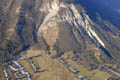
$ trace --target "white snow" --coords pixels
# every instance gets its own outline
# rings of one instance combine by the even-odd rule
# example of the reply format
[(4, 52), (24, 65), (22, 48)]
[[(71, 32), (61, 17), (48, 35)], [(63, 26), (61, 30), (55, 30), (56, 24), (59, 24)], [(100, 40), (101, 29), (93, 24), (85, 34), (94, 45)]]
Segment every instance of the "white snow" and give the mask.
[(31, 59), (29, 59), (29, 61), (31, 65), (35, 72), (39, 71), (37, 69), (37, 68), (33, 63)]
[(9, 65), (10, 69), (14, 71), (18, 71), (19, 70), (13, 67), (14, 66)]
[(3, 71), (6, 78), (8, 77), (8, 74), (6, 70)]
[(7, 72), (4, 68), (3, 73), (4, 71), (5, 80), (9, 80), (9, 77)]
[(18, 61), (12, 61), (14, 64), (18, 66), (18, 69), (15, 68), (10, 65), (9, 64), (10, 69), (15, 70), (13, 71), (18, 71), (18, 70), (22, 73), (20, 74), (26, 75), (28, 80), (31, 80), (31, 77), (29, 73), (24, 71), (24, 67), (23, 69), (22, 65), (19, 64)]
[(90, 28), (89, 29), (92, 34), (98, 41), (104, 48), (105, 46), (105, 44), (103, 42), (94, 31)]

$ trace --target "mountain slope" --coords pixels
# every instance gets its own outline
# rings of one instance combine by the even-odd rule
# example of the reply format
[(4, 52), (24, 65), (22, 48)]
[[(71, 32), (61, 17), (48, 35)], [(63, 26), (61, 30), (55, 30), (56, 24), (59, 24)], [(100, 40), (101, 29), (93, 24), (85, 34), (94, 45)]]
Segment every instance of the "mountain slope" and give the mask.
[[(24, 52), (28, 50), (32, 47), (34, 47), (39, 50), (43, 50), (48, 52), (50, 56), (54, 57), (52, 58), (57, 58), (65, 55), (67, 52), (71, 52), (71, 55), (75, 54), (74, 55), (75, 62), (79, 62), (77, 63), (83, 65), (90, 70), (98, 68), (103, 65), (109, 65), (107, 64), (120, 66), (119, 64), (120, 58), (120, 32), (118, 28), (117, 30), (118, 22), (116, 27), (112, 21), (105, 18), (98, 12), (94, 15), (90, 13), (91, 9), (87, 8), (86, 7), (83, 2), (69, 0), (70, 1), (64, 0), (60, 1), (56, 0), (19, 0), (21, 1), (9, 0), (5, 1), (1, 0), (0, 3), (0, 34), (0, 61), (2, 62), (7, 61), (12, 58), (13, 58), (14, 55), (21, 55), (21, 52)], [(106, 16), (107, 14), (103, 15)], [(93, 18), (95, 17), (96, 19)]]

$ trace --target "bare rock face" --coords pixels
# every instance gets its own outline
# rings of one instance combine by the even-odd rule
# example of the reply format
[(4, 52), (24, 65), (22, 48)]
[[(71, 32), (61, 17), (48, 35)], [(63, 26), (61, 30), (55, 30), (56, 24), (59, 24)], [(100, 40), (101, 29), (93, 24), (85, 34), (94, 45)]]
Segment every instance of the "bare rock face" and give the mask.
[(68, 52), (73, 51), (74, 52), (70, 54), (75, 54), (78, 61), (81, 61), (82, 64), (87, 66), (92, 65), (92, 64), (97, 66), (101, 63), (119, 64), (120, 54), (120, 39), (119, 35), (115, 35), (120, 33), (120, 32), (113, 24), (108, 21), (102, 19), (98, 12), (97, 16), (96, 14), (97, 19), (96, 21), (92, 20), (89, 16), (86, 9), (85, 10), (81, 3), (77, 4), (76, 5), (76, 1), (69, 0), (18, 0), (20, 1), (12, 0), (1, 0), (0, 3), (0, 56), (0, 61), (4, 62), (10, 59), (15, 55), (20, 55), (20, 53), (29, 49), (30, 47), (35, 46), (40, 50), (44, 50), (50, 52), (51, 55), (54, 50), (56, 54), (59, 58), (64, 52), (64, 54)]

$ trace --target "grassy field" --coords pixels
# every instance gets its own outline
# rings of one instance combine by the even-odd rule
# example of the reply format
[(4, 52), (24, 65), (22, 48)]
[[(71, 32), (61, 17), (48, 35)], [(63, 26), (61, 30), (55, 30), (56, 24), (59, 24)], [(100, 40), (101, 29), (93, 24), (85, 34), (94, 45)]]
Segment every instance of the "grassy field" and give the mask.
[[(47, 55), (44, 51), (37, 51), (32, 50), (28, 51), (25, 55), (22, 55), (23, 58), (30, 57), (38, 55), (42, 55), (41, 56), (33, 58), (32, 60), (34, 64), (42, 70), (46, 70), (43, 72), (41, 72), (35, 73), (33, 69), (29, 63), (28, 60), (18, 60), (19, 63), (23, 66), (25, 71), (29, 72), (32, 76), (32, 79), (35, 80), (77, 80), (76, 77), (74, 77), (73, 73), (68, 70), (58, 59), (53, 59)], [(85, 76), (86, 76), (91, 80), (104, 80), (110, 77), (111, 75), (106, 72), (98, 71), (100, 70), (89, 71), (81, 65), (79, 65), (74, 62), (70, 59), (69, 59), (65, 58), (65, 59), (70, 66), (80, 71), (79, 74)], [(0, 80), (4, 80), (3, 74), (1, 70), (0, 71)], [(28, 79), (24, 79), (22, 80), (26, 80)], [(69, 57), (70, 58), (71, 54)]]
[(2, 71), (0, 67), (0, 80), (4, 80), (4, 76)]
[(23, 68), (24, 66), (25, 71), (29, 71), (32, 76), (34, 73), (33, 69), (32, 68), (27, 60), (20, 60), (18, 61), (21, 65), (22, 63)]
[(96, 70), (90, 71), (85, 68), (81, 65), (79, 65), (72, 61), (73, 60), (67, 59), (69, 60), (66, 60), (68, 64), (72, 65), (70, 66), (80, 71), (79, 74), (85, 76), (87, 76), (89, 79), (94, 80), (104, 80), (110, 77), (111, 75), (106, 72), (103, 72), (99, 70)]
[(40, 54), (42, 56), (37, 57), (32, 59), (34, 64), (39, 67), (40, 67), (41, 70), (45, 70), (44, 72), (40, 72), (36, 73), (34, 72), (31, 66), (27, 60), (19, 60), (19, 61), (23, 66), (25, 69), (25, 71), (30, 72), (31, 76), (32, 74), (32, 79), (35, 80), (77, 80), (71, 72), (69, 72), (69, 70), (62, 64), (61, 64), (59, 60), (55, 59), (53, 59), (46, 54), (47, 53), (36, 51), (32, 51), (32, 53), (30, 52), (25, 55), (26, 57), (32, 55), (36, 53), (36, 54)]

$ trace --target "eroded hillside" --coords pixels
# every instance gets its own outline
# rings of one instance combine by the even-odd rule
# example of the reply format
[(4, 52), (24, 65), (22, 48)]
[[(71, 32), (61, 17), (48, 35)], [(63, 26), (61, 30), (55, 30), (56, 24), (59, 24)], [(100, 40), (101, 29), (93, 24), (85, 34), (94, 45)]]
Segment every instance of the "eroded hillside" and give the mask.
[[(69, 58), (70, 59), (70, 63), (73, 62), (73, 65), (71, 64), (72, 67), (75, 63), (77, 65), (74, 67), (81, 65), (85, 67), (86, 69), (91, 70), (101, 70), (109, 72), (119, 77), (120, 76), (113, 73), (115, 72), (109, 71), (109, 67), (111, 67), (116, 70), (118, 70), (120, 65), (119, 66), (120, 60), (120, 31), (110, 22), (106, 20), (102, 19), (102, 18), (98, 12), (96, 15), (96, 21), (91, 19), (88, 14), (89, 14), (85, 8), (80, 3), (76, 3), (76, 1), (70, 0), (22, 0), (18, 1), (14, 0), (1, 0), (0, 3), (0, 56), (0, 61), (4, 63), (11, 63), (12, 60), (19, 60), (14, 56), (22, 56), (27, 53), (28, 55), (32, 55), (31, 48), (34, 48), (34, 51), (43, 51), (53, 59), (57, 59), (61, 61), (64, 60), (69, 62)], [(90, 75), (86, 74), (83, 76), (88, 76)], [(66, 67), (71, 69), (70, 66)], [(28, 57), (28, 62), (30, 57)], [(35, 53), (33, 52), (33, 54), (37, 54)], [(70, 57), (68, 56), (72, 56), (72, 58)], [(68, 58), (64, 57), (67, 56)], [(70, 53), (69, 55), (67, 54)], [(79, 75), (74, 75), (77, 76)]]

